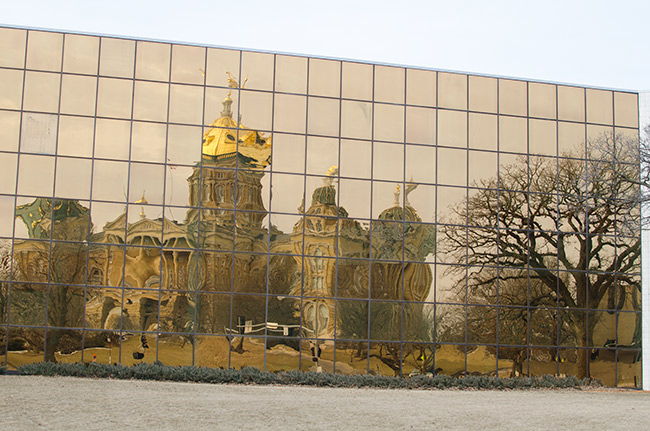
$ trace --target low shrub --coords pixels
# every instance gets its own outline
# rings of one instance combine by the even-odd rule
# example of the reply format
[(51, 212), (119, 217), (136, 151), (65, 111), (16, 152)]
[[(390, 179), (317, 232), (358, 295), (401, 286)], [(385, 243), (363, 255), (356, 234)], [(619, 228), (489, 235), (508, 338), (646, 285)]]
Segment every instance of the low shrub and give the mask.
[[(76, 363), (59, 363), (43, 362), (20, 366), (16, 372), (21, 375), (68, 376), (81, 377), (148, 380), (204, 383), (274, 385), (289, 385), (327, 387), (404, 389), (472, 389), (495, 390), (551, 388), (570, 388), (579, 389), (584, 387), (601, 386), (598, 381), (590, 379), (579, 379), (572, 376), (566, 377), (558, 377), (549, 375), (513, 378), (500, 378), (492, 376), (474, 376), (454, 377), (446, 375), (426, 376), (416, 376), (408, 378), (366, 375), (346, 375), (298, 371), (266, 372), (253, 367), (246, 367), (239, 370), (188, 366), (165, 366), (160, 363), (148, 364), (144, 363), (130, 366), (90, 363), (86, 364)], [(0, 375), (5, 372), (5, 368), (0, 368)]]
[(6, 374), (6, 367), (2, 366), (0, 366), (0, 375), (2, 375)]

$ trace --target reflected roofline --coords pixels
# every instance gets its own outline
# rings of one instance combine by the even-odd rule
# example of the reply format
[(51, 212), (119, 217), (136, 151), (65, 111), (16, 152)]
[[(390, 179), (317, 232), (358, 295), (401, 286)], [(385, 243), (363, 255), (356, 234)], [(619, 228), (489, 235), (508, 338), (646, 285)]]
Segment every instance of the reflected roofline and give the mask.
[(572, 83), (561, 82), (500, 75), (496, 75), (481, 73), (428, 67), (424, 66), (414, 66), (392, 63), (336, 57), (332, 57), (280, 51), (272, 51), (260, 49), (255, 49), (190, 42), (186, 42), (163, 39), (157, 39), (135, 36), (125, 36), (106, 33), (95, 33), (73, 30), (67, 30), (7, 24), (0, 22), (0, 28), (6, 28), (61, 33), (88, 36), (105, 37), (128, 40), (161, 43), (208, 48), (224, 49), (238, 51), (269, 54), (273, 54), (327, 60), (338, 61), (361, 64), (375, 65), (436, 72), (461, 74), (471, 76), (512, 80), (535, 83), (559, 85), (589, 89), (604, 90), (638, 94), (646, 91), (640, 90), (605, 87)]

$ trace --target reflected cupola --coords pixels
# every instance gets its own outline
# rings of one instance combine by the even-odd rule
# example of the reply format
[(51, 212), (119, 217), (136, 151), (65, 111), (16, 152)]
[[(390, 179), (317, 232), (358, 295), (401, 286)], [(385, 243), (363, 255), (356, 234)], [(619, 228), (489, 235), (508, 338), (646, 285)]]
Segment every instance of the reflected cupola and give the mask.
[(216, 161), (233, 159), (239, 154), (241, 167), (256, 169), (263, 169), (270, 164), (272, 138), (260, 132), (247, 128), (233, 119), (231, 91), (222, 102), (223, 108), (220, 117), (213, 122), (203, 136), (202, 155), (204, 161)]
[(422, 221), (417, 212), (410, 204), (408, 200), (408, 194), (417, 188), (417, 184), (407, 183), (405, 188), (404, 199), (404, 207), (400, 201), (400, 187), (398, 184), (394, 193), (394, 204), (393, 206), (382, 211), (377, 219), (381, 220), (394, 221), (418, 222)]

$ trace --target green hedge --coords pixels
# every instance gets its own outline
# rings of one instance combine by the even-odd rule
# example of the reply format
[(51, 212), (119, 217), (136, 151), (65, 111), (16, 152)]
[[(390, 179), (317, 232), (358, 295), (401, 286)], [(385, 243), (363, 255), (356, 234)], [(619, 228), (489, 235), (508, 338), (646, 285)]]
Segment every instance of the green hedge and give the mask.
[(68, 376), (82, 377), (171, 381), (206, 383), (225, 383), (271, 385), (291, 385), (324, 387), (369, 388), (436, 389), (527, 389), (550, 388), (580, 388), (590, 386), (601, 386), (597, 381), (589, 379), (581, 380), (571, 376), (562, 378), (548, 375), (532, 377), (508, 378), (500, 378), (489, 376), (476, 376), (454, 377), (443, 375), (437, 375), (433, 377), (419, 376), (408, 378), (366, 375), (344, 375), (323, 373), (292, 371), (275, 373), (261, 371), (257, 368), (247, 367), (239, 370), (188, 366), (165, 366), (161, 364), (140, 364), (129, 366), (91, 363), (87, 364), (52, 363), (46, 362), (20, 366), (17, 371), (20, 375)]
[(2, 366), (0, 366), (0, 375), (2, 375), (6, 374), (6, 367)]

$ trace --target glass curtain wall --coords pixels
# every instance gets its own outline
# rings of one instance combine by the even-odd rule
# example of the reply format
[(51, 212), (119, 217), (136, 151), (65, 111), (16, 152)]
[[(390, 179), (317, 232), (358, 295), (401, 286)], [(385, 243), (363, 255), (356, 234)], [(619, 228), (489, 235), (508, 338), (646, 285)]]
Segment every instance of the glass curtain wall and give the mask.
[(620, 179), (638, 176), (638, 95), (634, 93), (346, 61), (116, 38), (0, 27), (0, 359), (9, 369), (39, 361), (188, 365), (390, 375), (569, 375), (597, 377), (610, 386), (640, 386), (640, 220), (635, 185)]

